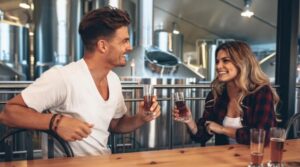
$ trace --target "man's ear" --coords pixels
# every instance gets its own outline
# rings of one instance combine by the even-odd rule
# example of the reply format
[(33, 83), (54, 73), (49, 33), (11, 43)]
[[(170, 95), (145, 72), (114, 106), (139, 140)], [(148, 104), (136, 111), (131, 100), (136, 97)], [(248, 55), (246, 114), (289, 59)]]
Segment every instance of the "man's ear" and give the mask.
[(97, 45), (97, 49), (102, 53), (106, 52), (108, 48), (108, 42), (106, 40), (100, 39), (99, 41), (98, 39)]

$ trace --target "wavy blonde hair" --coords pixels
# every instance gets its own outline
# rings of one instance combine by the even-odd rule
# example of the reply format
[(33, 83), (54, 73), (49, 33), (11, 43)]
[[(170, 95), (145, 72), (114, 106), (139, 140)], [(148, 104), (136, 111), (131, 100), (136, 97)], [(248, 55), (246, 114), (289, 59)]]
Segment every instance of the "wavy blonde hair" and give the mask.
[[(229, 41), (218, 46), (215, 55), (216, 59), (219, 51), (225, 51), (230, 58), (237, 69), (239, 74), (235, 77), (233, 81), (235, 85), (240, 91), (239, 97), (235, 107), (240, 110), (242, 115), (242, 100), (248, 95), (255, 92), (263, 86), (269, 86), (273, 94), (274, 110), (279, 101), (279, 97), (276, 92), (272, 87), (268, 77), (262, 70), (251, 49), (247, 43), (240, 41)], [(227, 83), (220, 82), (216, 77), (211, 84), (212, 88), (212, 92), (214, 96), (214, 103), (216, 100), (222, 93)]]

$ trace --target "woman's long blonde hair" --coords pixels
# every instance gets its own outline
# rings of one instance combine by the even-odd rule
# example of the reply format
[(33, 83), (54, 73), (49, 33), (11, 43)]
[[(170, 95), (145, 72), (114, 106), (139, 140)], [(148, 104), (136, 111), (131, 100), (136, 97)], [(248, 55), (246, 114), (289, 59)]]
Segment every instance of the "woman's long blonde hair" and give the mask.
[[(272, 87), (268, 77), (262, 70), (251, 49), (247, 43), (240, 41), (229, 41), (218, 46), (215, 56), (217, 58), (218, 51), (225, 51), (230, 58), (237, 69), (238, 73), (236, 77), (233, 81), (235, 85), (240, 91), (240, 93), (235, 107), (241, 111), (241, 114), (243, 114), (242, 111), (241, 104), (244, 97), (256, 91), (265, 85), (269, 86), (273, 94), (274, 108), (276, 108), (276, 106), (279, 101), (279, 97), (276, 92)], [(216, 77), (211, 84), (212, 88), (212, 92), (214, 96), (214, 100), (216, 103), (217, 98), (221, 95), (227, 83), (220, 82)]]

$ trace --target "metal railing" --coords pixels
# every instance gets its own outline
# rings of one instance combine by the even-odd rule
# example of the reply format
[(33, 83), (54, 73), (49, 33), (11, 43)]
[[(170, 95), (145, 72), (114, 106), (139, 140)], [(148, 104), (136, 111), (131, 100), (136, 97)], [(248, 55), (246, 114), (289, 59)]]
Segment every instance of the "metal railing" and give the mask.
[[(108, 143), (112, 150), (112, 152), (125, 152), (145, 150), (168, 149), (176, 147), (185, 147), (192, 146), (197, 144), (191, 141), (187, 132), (185, 125), (182, 123), (175, 122), (172, 120), (171, 111), (173, 104), (171, 96), (175, 90), (180, 90), (185, 92), (187, 96), (186, 100), (188, 105), (194, 110), (191, 111), (201, 111), (200, 108), (203, 108), (206, 92), (210, 89), (209, 84), (201, 84), (183, 85), (181, 84), (165, 85), (156, 84), (154, 88), (158, 97), (158, 100), (162, 108), (162, 113), (161, 117), (147, 125), (129, 134), (112, 134)], [(129, 114), (135, 114), (138, 109), (138, 103), (143, 100), (142, 93), (143, 85), (136, 82), (122, 82), (122, 87), (125, 101)], [(32, 82), (25, 81), (27, 82), (0, 82), (0, 111), (6, 102), (6, 101), (18, 94)], [(0, 132), (4, 133), (8, 128), (0, 125)], [(195, 119), (203, 114), (201, 113), (195, 113), (193, 115)]]
[[(184, 91), (187, 97), (186, 100), (187, 105), (191, 108), (192, 114), (194, 119), (197, 119), (201, 117), (203, 111), (205, 98), (210, 89), (210, 83), (204, 83), (202, 84), (158, 84), (154, 86), (158, 100), (161, 106), (161, 116), (157, 119), (131, 133), (125, 134), (112, 134), (108, 144), (111, 148), (113, 153), (136, 151), (150, 150), (169, 149), (181, 147), (200, 146), (200, 144), (195, 143), (191, 140), (184, 124), (172, 120), (171, 109), (173, 108), (172, 93), (179, 90)], [(142, 93), (143, 85), (137, 82), (133, 82), (122, 82), (123, 93), (125, 101), (129, 114), (135, 114), (138, 109), (138, 103), (143, 100)], [(32, 82), (0, 82), (0, 110), (7, 100), (11, 98), (28, 86)], [(296, 104), (296, 112), (298, 112), (299, 108), (298, 102), (300, 97), (297, 93)], [(212, 145), (214, 139), (210, 140), (207, 145)], [(3, 129), (0, 125), (0, 134), (4, 133)], [(297, 85), (297, 91), (300, 92), (300, 85)], [(278, 88), (278, 85), (273, 87)]]

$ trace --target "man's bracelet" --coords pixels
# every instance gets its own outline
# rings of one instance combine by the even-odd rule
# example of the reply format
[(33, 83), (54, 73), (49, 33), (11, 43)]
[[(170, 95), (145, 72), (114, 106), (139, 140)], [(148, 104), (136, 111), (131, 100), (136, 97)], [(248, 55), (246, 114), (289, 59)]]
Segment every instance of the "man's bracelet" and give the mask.
[(51, 131), (53, 126), (53, 124), (55, 120), (55, 118), (59, 115), (57, 114), (53, 114), (50, 120), (49, 127), (50, 132)]
[(60, 122), (63, 117), (64, 116), (60, 114), (56, 121), (55, 122), (54, 131), (56, 132), (59, 124)]

